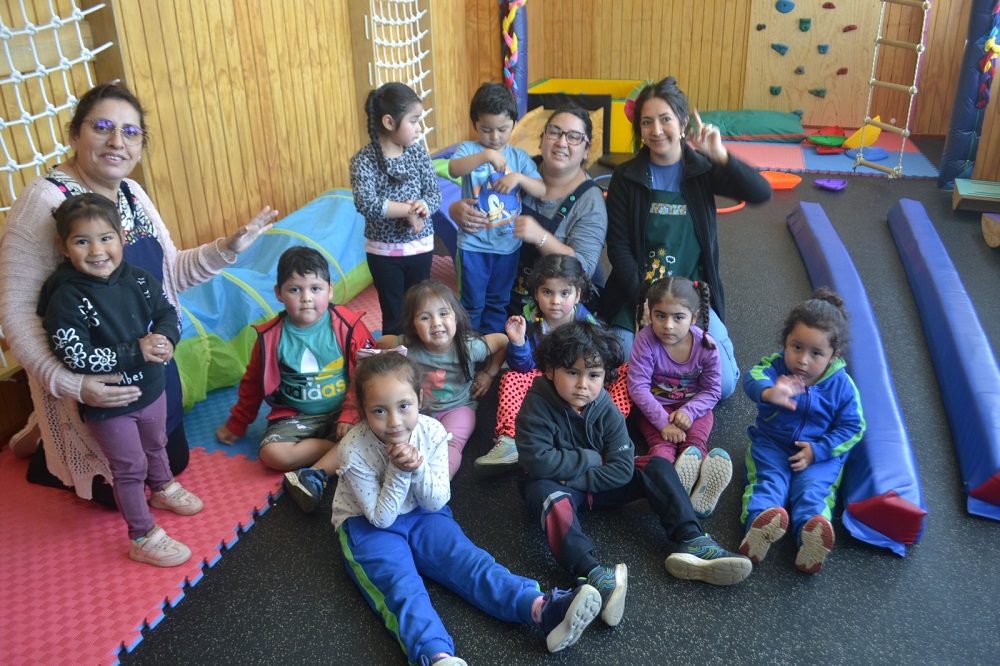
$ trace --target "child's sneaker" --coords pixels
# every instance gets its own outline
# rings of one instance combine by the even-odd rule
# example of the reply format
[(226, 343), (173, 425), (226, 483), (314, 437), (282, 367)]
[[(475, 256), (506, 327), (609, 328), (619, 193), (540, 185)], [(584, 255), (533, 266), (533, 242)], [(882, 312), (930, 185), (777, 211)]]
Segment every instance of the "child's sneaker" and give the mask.
[(696, 447), (690, 446), (681, 453), (677, 458), (674, 464), (675, 469), (686, 494), (690, 495), (694, 486), (698, 479), (702, 463), (702, 454)]
[(548, 652), (556, 652), (572, 645), (579, 639), (583, 631), (600, 613), (602, 600), (599, 592), (589, 584), (583, 584), (571, 591), (555, 589), (545, 594), (539, 625), (545, 635)]
[(740, 545), (739, 552), (743, 555), (749, 557), (754, 566), (760, 564), (765, 557), (771, 544), (783, 537), (786, 532), (789, 521), (788, 515), (784, 508), (775, 506), (767, 509), (755, 518)]
[(733, 468), (729, 454), (721, 448), (715, 448), (710, 451), (701, 465), (699, 479), (691, 494), (691, 502), (698, 518), (705, 518), (713, 512), (722, 493), (729, 484), (732, 478)]
[(163, 529), (157, 524), (144, 536), (132, 541), (129, 552), (129, 557), (135, 561), (162, 567), (173, 567), (187, 562), (191, 556), (191, 550), (185, 545), (169, 537)]
[(434, 660), (429, 659), (425, 656), (421, 656), (419, 663), (422, 666), (467, 666), (467, 662), (458, 657), (448, 655)]
[(151, 493), (150, 503), (152, 507), (171, 511), (176, 514), (186, 516), (195, 514), (201, 511), (204, 507), (203, 501), (192, 493), (184, 489), (179, 482), (173, 480), (160, 491)]
[(313, 468), (303, 468), (296, 471), (292, 471), (284, 473), (283, 486), (295, 503), (306, 513), (311, 513), (318, 507), (328, 482), (328, 477), (324, 470)]
[(516, 470), (518, 461), (518, 454), (514, 439), (505, 435), (500, 435), (497, 439), (495, 444), (488, 453), (476, 459), (474, 465), (475, 475), (480, 478), (493, 476)]
[(801, 571), (808, 574), (816, 574), (822, 569), (825, 559), (834, 547), (835, 539), (833, 528), (829, 520), (821, 515), (815, 515), (806, 523), (801, 532), (801, 544), (795, 562), (796, 567)]
[(8, 445), (16, 458), (21, 459), (27, 459), (32, 457), (39, 447), (41, 439), (40, 428), (37, 417), (37, 412), (33, 411), (28, 417), (27, 421), (23, 428), (9, 438)]
[(627, 567), (623, 562), (611, 567), (597, 566), (587, 576), (587, 582), (600, 592), (602, 602), (601, 619), (609, 626), (618, 626), (623, 616), (628, 584), (628, 572)]
[(732, 585), (740, 582), (750, 575), (752, 568), (751, 561), (747, 558), (727, 551), (717, 544), (708, 534), (682, 542), (682, 549), (668, 556), (664, 563), (669, 573), (676, 577), (689, 580), (698, 580), (715, 585)]

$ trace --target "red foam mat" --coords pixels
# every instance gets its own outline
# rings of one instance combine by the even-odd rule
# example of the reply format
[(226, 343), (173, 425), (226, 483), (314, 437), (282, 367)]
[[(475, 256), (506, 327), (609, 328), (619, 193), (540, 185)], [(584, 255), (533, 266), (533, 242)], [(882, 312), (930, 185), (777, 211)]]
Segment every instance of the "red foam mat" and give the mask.
[(0, 663), (16, 665), (51, 664), (116, 664), (121, 649), (131, 650), (141, 639), (141, 629), (158, 624), (166, 604), (175, 605), (183, 597), (185, 585), (198, 583), (206, 567), (218, 562), (223, 546), (230, 547), (238, 540), (239, 532), (252, 526), (256, 515), (268, 510), (268, 497), (279, 492), (281, 475), (243, 457), (230, 457), (194, 448), (188, 468), (178, 479), (205, 501), (205, 509), (194, 516), (184, 517), (153, 508), (154, 519), (172, 536), (188, 545), (194, 554), (187, 564), (171, 568), (159, 568), (129, 560), (126, 528), (120, 514), (83, 500), (68, 492), (26, 483), (26, 461), (16, 460), (7, 449), (0, 452), (0, 546), (4, 556), (0, 576)]

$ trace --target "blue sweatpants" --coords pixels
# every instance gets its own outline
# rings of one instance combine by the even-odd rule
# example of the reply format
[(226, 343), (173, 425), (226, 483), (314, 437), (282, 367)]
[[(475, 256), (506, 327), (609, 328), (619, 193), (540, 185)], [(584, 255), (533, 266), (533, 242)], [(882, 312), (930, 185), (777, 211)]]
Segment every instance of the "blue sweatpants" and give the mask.
[(539, 519), (551, 551), (560, 565), (576, 577), (585, 577), (599, 562), (596, 557), (594, 544), (581, 528), (577, 514), (580, 509), (594, 510), (617, 507), (645, 498), (659, 519), (668, 539), (677, 543), (703, 534), (701, 524), (671, 462), (663, 458), (652, 458), (643, 469), (636, 468), (630, 481), (619, 488), (593, 493), (577, 490), (548, 479), (527, 479), (522, 482), (521, 491), (531, 514)]
[(742, 519), (745, 530), (749, 530), (754, 519), (765, 510), (776, 505), (789, 509), (790, 528), (798, 541), (801, 529), (809, 519), (816, 515), (823, 515), (829, 520), (832, 516), (846, 455), (820, 462), (814, 462), (801, 472), (792, 472), (788, 458), (798, 452), (799, 448), (792, 444), (790, 448), (762, 438), (755, 440), (751, 439), (747, 449), (745, 471), (746, 485), (743, 497)]
[(517, 274), (519, 258), (519, 251), (508, 254), (494, 254), (472, 251), (461, 250), (459, 254), (460, 300), (469, 315), (473, 328), (484, 334), (504, 332), (507, 316), (506, 309), (511, 297), (511, 289)]
[(439, 583), (483, 612), (504, 621), (533, 625), (531, 613), (533, 602), (542, 595), (537, 582), (511, 573), (495, 561), (491, 555), (471, 542), (453, 518), (448, 506), (435, 513), (419, 508), (398, 516), (390, 527), (383, 529), (374, 527), (362, 516), (349, 517), (338, 529), (338, 537), (349, 573), (374, 611), (382, 618), (388, 630), (396, 637), (411, 663), (418, 663), (422, 654), (429, 658), (439, 653), (455, 654), (454, 642), (431, 604), (422, 576)]

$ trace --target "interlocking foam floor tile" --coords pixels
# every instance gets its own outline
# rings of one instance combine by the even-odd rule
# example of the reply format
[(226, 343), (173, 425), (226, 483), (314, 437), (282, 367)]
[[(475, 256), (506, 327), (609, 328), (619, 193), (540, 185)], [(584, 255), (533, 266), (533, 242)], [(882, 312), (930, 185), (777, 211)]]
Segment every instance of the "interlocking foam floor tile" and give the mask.
[[(758, 169), (797, 172), (836, 173), (855, 173), (859, 175), (886, 175), (877, 170), (861, 166), (855, 172), (853, 159), (843, 154), (824, 155), (817, 153), (813, 144), (806, 142), (799, 144), (786, 144), (751, 142), (724, 142), (728, 150), (742, 161)], [(921, 178), (935, 178), (938, 174), (937, 168), (927, 159), (912, 140), (908, 140), (903, 150), (902, 165), (902, 177)], [(884, 131), (874, 145), (888, 151), (889, 157), (879, 163), (891, 168), (899, 165), (899, 155), (903, 137)]]
[(806, 168), (803, 159), (803, 150), (801, 145), (797, 144), (766, 143), (760, 142), (724, 142), (727, 149), (740, 160), (753, 167), (763, 170), (767, 169), (785, 171), (801, 171)]
[(141, 629), (159, 623), (165, 603), (176, 604), (183, 598), (185, 585), (192, 585), (202, 578), (205, 561), (217, 562), (223, 541), (231, 540), (237, 528), (253, 525), (254, 513), (268, 510), (268, 498), (279, 492), (281, 475), (241, 456), (226, 456), (194, 448), (189, 467), (178, 479), (205, 501), (205, 510), (188, 518), (153, 508), (154, 519), (172, 536), (187, 544), (194, 554), (187, 564), (171, 568), (158, 568), (129, 560), (126, 527), (119, 513), (82, 500), (69, 492), (28, 484), (25, 480), (27, 461), (16, 460), (7, 449), (0, 452), (0, 540), (6, 563), (0, 570), (0, 662), (23, 665), (65, 663), (80, 664), (115, 663), (122, 647), (133, 648), (141, 639)]

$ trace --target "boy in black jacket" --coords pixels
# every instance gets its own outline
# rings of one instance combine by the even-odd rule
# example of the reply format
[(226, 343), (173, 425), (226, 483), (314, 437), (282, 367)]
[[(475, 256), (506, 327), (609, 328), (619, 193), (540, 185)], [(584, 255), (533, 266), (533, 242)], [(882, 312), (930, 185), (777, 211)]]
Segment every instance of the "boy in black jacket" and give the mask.
[(680, 545), (664, 562), (668, 572), (677, 577), (722, 585), (738, 584), (752, 572), (751, 560), (723, 549), (704, 532), (671, 462), (654, 458), (643, 471), (634, 467), (634, 449), (621, 414), (603, 386), (613, 381), (623, 360), (623, 351), (615, 335), (590, 322), (578, 321), (560, 327), (544, 339), (536, 350), (537, 367), (544, 369), (526, 396), (516, 422), (516, 440), (519, 462), (528, 475), (521, 490), (531, 512), (541, 519), (552, 553), (563, 567), (599, 590), (603, 601), (601, 618), (612, 627), (622, 619), (627, 588), (627, 566), (621, 563), (611, 567), (601, 565), (594, 555), (594, 544), (582, 531), (577, 516), (577, 510), (617, 507), (645, 497), (659, 518), (668, 539)]

